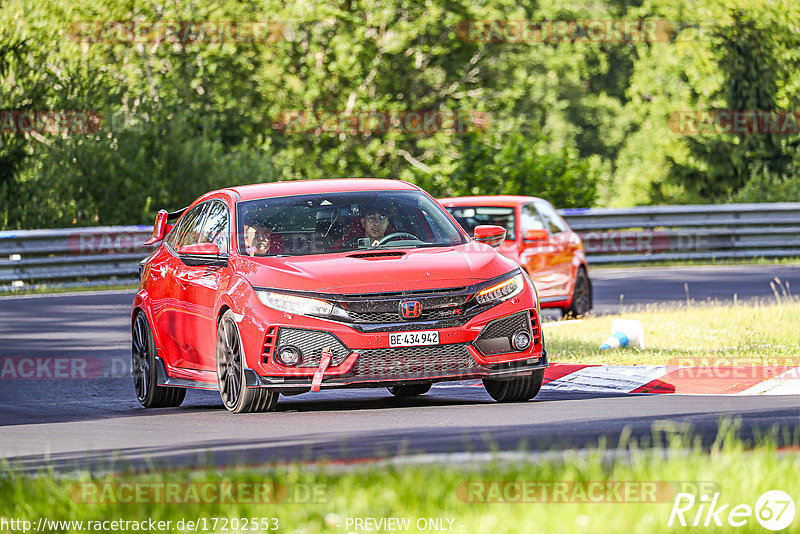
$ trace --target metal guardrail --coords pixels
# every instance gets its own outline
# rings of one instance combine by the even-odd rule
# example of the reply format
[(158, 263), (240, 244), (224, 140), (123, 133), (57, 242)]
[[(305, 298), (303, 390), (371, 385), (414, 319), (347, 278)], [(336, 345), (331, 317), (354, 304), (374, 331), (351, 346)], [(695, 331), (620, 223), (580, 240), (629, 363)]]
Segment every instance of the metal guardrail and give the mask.
[(574, 230), (582, 236), (590, 264), (626, 263), (674, 260), (800, 257), (800, 203), (771, 203), (765, 204), (690, 205), (642, 207), (621, 209), (599, 208), (560, 210), (562, 215)]
[(0, 231), (0, 292), (6, 292), (34, 286), (98, 286), (133, 283), (137, 282), (138, 262), (152, 250), (143, 244), (152, 234), (152, 226), (115, 226), (66, 229), (13, 231)]
[[(624, 263), (669, 260), (800, 257), (800, 203), (774, 203), (770, 204), (749, 204), (642, 207), (621, 209), (599, 208), (561, 210), (561, 213), (575, 231), (582, 235), (590, 264)], [(0, 293), (34, 286), (51, 285), (64, 287), (77, 286), (103, 286), (137, 282), (138, 261), (151, 251), (142, 244), (150, 237), (151, 226), (115, 226), (51, 230), (0, 231)]]

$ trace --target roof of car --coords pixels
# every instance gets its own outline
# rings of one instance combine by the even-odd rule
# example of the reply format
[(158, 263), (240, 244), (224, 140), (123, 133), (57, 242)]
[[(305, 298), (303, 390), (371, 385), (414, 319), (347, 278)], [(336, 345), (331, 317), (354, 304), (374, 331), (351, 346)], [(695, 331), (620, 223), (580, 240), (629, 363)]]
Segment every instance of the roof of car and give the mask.
[(382, 179), (346, 178), (348, 179), (326, 179), (285, 181), (255, 184), (232, 187), (225, 189), (235, 192), (241, 200), (251, 200), (264, 198), (307, 194), (364, 191), (382, 191), (391, 190), (400, 191), (419, 190), (415, 185), (400, 180)]
[(526, 203), (535, 202), (541, 202), (544, 200), (538, 197), (511, 195), (500, 195), (494, 196), (489, 195), (485, 196), (471, 196), (444, 198), (438, 199), (439, 203), (451, 205), (472, 206), (478, 205), (491, 206), (513, 206)]

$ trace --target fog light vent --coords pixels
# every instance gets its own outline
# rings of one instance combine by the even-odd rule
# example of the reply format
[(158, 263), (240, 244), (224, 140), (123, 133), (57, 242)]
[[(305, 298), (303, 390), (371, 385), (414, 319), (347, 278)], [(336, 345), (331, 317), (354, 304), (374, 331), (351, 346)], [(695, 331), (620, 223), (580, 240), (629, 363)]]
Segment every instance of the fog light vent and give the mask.
[(291, 346), (283, 346), (278, 348), (276, 359), (285, 366), (297, 366), (302, 360), (302, 353), (297, 347)]

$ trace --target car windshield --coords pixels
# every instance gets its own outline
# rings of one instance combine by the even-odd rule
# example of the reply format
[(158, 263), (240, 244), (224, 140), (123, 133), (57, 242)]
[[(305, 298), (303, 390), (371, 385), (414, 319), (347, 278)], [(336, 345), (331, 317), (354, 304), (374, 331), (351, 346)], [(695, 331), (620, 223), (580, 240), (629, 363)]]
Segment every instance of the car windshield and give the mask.
[(347, 192), (279, 197), (237, 202), (237, 229), (239, 254), (251, 256), (295, 256), (360, 250), (390, 249), (460, 245), (466, 242), (466, 238), (441, 208), (427, 196), (418, 191), (369, 191), (365, 192)]
[(459, 223), (468, 234), (472, 235), (476, 226), (481, 225), (495, 225), (503, 227), (507, 230), (506, 239), (513, 240), (515, 235), (515, 213), (513, 207), (477, 206), (455, 206), (446, 208)]

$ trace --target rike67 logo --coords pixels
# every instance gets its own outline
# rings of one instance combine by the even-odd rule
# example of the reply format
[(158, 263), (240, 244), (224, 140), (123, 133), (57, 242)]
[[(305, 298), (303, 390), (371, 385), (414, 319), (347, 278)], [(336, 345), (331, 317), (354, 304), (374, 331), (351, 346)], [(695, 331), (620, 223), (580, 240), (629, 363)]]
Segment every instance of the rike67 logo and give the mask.
[(754, 518), (766, 530), (777, 531), (785, 529), (791, 525), (795, 517), (795, 504), (791, 496), (785, 492), (778, 490), (771, 490), (764, 493), (757, 499), (754, 508), (747, 504), (734, 505), (721, 503), (719, 499), (721, 493), (715, 493), (710, 497), (705, 493), (698, 499), (691, 493), (678, 493), (675, 498), (667, 525), (671, 526), (676, 525), (693, 527), (704, 526), (722, 526), (726, 524), (732, 527), (741, 527), (746, 525)]

